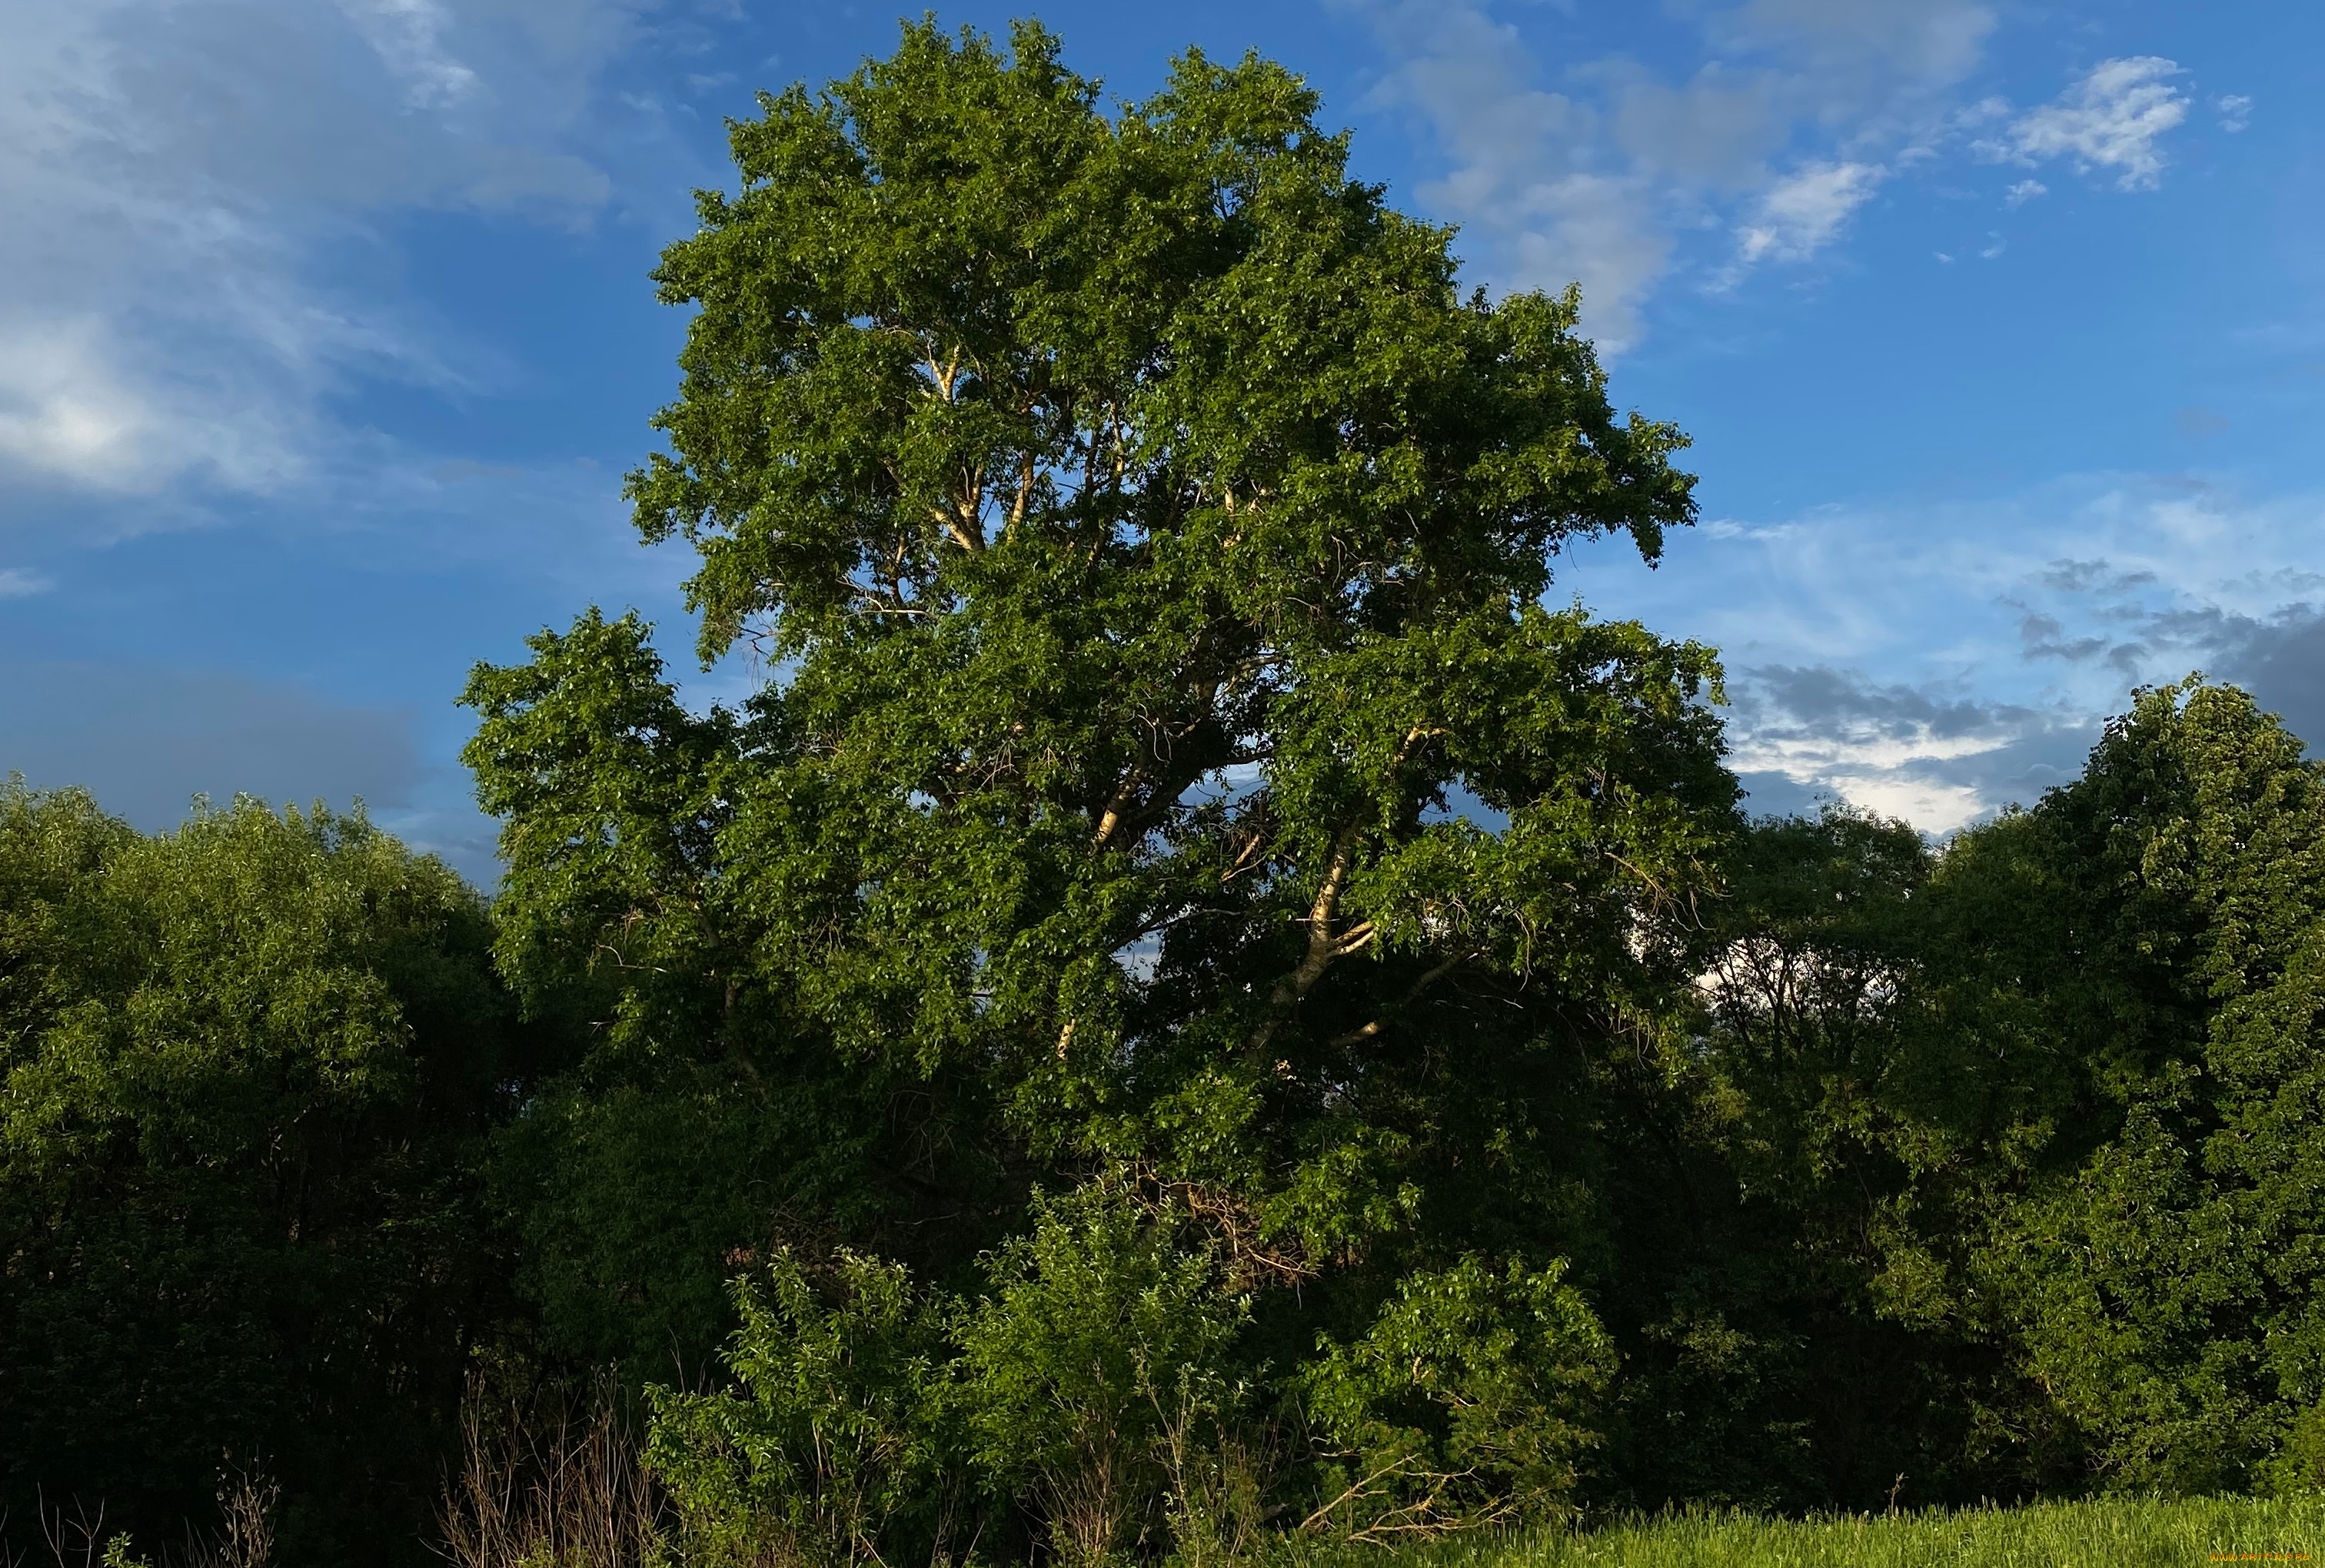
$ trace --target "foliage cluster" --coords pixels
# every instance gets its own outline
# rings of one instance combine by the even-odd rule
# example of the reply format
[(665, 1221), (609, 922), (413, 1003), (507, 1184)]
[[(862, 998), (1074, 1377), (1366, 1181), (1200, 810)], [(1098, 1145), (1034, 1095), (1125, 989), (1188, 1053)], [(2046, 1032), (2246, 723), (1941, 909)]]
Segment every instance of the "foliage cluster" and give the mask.
[(199, 812), (174, 835), (144, 838), (73, 792), (37, 796), (13, 780), (0, 789), (0, 1487), (14, 1519), (38, 1518), (40, 1494), (78, 1495), (128, 1521), (207, 1516), (218, 1473), (263, 1461), (286, 1489), (285, 1551), (361, 1561), (367, 1536), (402, 1536), (434, 1496), (438, 1452), (478, 1340), (514, 1311), (480, 1205), (478, 1142), (505, 1112), (498, 1085), (521, 1056), (521, 1031), (492, 971), (485, 903), (438, 862), (416, 858), (358, 818), (272, 814), (251, 802)]
[[(31, 1517), (38, 1491), (104, 1497), (139, 1531), (200, 1514), (222, 1462), (279, 1475), (286, 1556), (390, 1561), (440, 1526), (460, 1561), (835, 1564), (1177, 1557), (1203, 1568), (1274, 1539), (1385, 1541), (1675, 1503), (1800, 1509), (2116, 1490), (2298, 1492), (2325, 1485), (2325, 773), (2239, 691), (2200, 683), (2140, 694), (2075, 781), (1935, 851), (1909, 827), (1853, 812), (1747, 822), (1724, 760), (1710, 650), (1547, 604), (1561, 555), (1611, 537), (1652, 560), (1693, 510), (1671, 427), (1616, 411), (1568, 297), (1460, 295), (1448, 234), (1395, 212), (1280, 66), (1184, 58), (1156, 97), (1109, 112), (1035, 26), (1000, 46), (922, 24), (847, 81), (771, 97), (732, 134), (741, 179), (662, 259), (663, 297), (694, 308), (664, 452), (630, 480), (643, 533), (691, 542), (706, 659), (750, 645), (766, 678), (736, 711), (686, 706), (638, 619), (590, 613), (471, 680), (472, 765), (508, 870), (490, 905), (361, 821), (237, 806), (145, 838), (73, 794), (0, 798), (0, 1488)], [(546, 1434), (480, 1422), (605, 1377), (605, 1408)]]

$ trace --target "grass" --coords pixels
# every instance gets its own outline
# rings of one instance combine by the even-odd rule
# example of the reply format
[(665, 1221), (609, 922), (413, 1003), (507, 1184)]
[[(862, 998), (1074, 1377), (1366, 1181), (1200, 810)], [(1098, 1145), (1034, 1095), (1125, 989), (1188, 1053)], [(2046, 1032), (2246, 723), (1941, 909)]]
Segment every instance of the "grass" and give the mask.
[(1348, 1547), (1300, 1552), (1300, 1568), (2177, 1568), (2216, 1562), (2325, 1562), (2325, 1496), (2302, 1499), (2113, 1499), (1979, 1510), (1784, 1520), (1748, 1515), (1690, 1513), (1573, 1533), (1562, 1531), (1501, 1540), (1457, 1537), (1391, 1552)]

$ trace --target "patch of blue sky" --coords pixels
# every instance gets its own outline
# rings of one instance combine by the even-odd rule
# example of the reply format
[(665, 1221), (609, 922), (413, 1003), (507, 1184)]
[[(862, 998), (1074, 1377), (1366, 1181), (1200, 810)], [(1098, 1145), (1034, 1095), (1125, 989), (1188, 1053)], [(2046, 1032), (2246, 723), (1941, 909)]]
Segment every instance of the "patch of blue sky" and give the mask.
[[(1690, 430), (1704, 517), (1651, 573), (1606, 540), (1561, 559), (1557, 594), (1726, 651), (1735, 761), (1765, 808), (1839, 795), (1943, 832), (2064, 778), (2132, 687), (2199, 669), (2246, 681), (2304, 732), (2325, 737), (2325, 548), (2311, 438), (2325, 394), (2318, 59), (2325, 13), (2244, 0), (2203, 8), (2125, 0), (2024, 8), (1956, 0), (1672, 0), (1652, 6), (1489, 0), (1263, 0), (1143, 8), (1060, 0), (1041, 14), (1115, 97), (1143, 97), (1189, 42), (1226, 58), (1256, 47), (1304, 70), (1355, 137), (1355, 166), (1408, 208), (1459, 226), (1469, 280), (1492, 290), (1579, 284), (1618, 401)], [(695, 673), (682, 548), (639, 549), (617, 490), (653, 443), (645, 420), (672, 393), (683, 314), (654, 305), (645, 275), (660, 245), (690, 227), (691, 189), (727, 181), (721, 125), (761, 88), (841, 73), (894, 38), (887, 9), (724, 0), (92, 0), (0, 10), (0, 761), (46, 786), (80, 781), (152, 826), (195, 791), (347, 799), (489, 881), (492, 841), (455, 759), (470, 719), (450, 703), (473, 661), (522, 657), (523, 636), (594, 603), (647, 614), (692, 706), (736, 700), (772, 672), (742, 657)], [(1009, 8), (979, 0), (942, 18), (1001, 30)]]

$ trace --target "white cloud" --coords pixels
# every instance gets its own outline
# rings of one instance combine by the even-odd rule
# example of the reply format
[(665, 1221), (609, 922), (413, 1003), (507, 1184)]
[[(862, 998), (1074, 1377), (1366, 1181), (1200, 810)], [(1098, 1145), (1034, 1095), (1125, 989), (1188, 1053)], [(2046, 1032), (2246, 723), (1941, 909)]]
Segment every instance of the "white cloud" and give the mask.
[(2249, 96), (2231, 94), (2219, 96), (2214, 101), (2214, 106), (2219, 117), (2218, 123), (2222, 130), (2231, 133), (2239, 133), (2248, 126), (2253, 100)]
[[(1332, 0), (1372, 26), (1393, 63), (1373, 95), (1373, 106), (1413, 110), (1427, 122), (1450, 167), (1418, 189), (1423, 208), (1463, 226), (1466, 255), (1482, 281), (1496, 287), (1583, 287), (1585, 328), (1606, 352), (1621, 352), (1644, 333), (1644, 305), (1673, 272), (1696, 270), (1714, 291), (1737, 284), (1750, 263), (1806, 258), (1831, 244), (1883, 181), (1959, 143), (1968, 122), (2007, 113), (1990, 100), (1965, 111), (1954, 97), (1978, 65), (1996, 19), (1990, 6), (1957, 0), (1754, 0), (1728, 8), (1678, 7), (1702, 27), (1703, 61), (1690, 73), (1668, 77), (1625, 57), (1556, 61), (1554, 77), (1528, 48), (1526, 35), (1473, 0)], [(1735, 248), (1726, 256), (1708, 255), (1699, 235), (1727, 235)]]
[(25, 568), (0, 568), (0, 600), (33, 596), (51, 591), (54, 586), (53, 581), (42, 574)]
[(2005, 206), (2014, 208), (2033, 198), (2048, 193), (2048, 188), (2040, 181), (2031, 178), (2013, 183), (2004, 192)]
[(1735, 763), (1776, 804), (1821, 791), (1899, 813), (1934, 833), (2070, 778), (2101, 720), (2125, 708), (2134, 686), (2180, 678), (2193, 669), (2243, 681), (2325, 751), (2325, 493), (2248, 499), (2189, 476), (2099, 473), (1961, 502), (1823, 507), (1755, 527), (1736, 521), (1673, 536), (1661, 572), (1610, 558), (1573, 562), (1565, 582), (1602, 614), (1680, 628), (1723, 650), (1737, 705), (1728, 716)]
[(1531, 85), (1536, 65), (1514, 30), (1472, 5), (1437, 5), (1426, 0), (1355, 1), (1401, 63), (1376, 89), (1376, 105), (1416, 111), (1428, 121), (1452, 165), (1441, 178), (1422, 183), (1419, 194), (1431, 209), (1461, 223), (1476, 242), (1471, 259), (1497, 287), (1557, 290), (1577, 281), (1582, 288), (1588, 329), (1608, 352), (1618, 352), (1639, 336), (1638, 306), (1668, 266), (1672, 244), (1646, 178), (1606, 154), (1603, 117), (1592, 108)]
[(216, 492), (283, 494), (356, 454), (362, 439), (335, 421), (329, 401), (362, 377), (443, 388), (490, 380), (497, 367), (405, 304), (382, 226), (414, 209), (494, 212), (570, 227), (593, 222), (614, 189), (591, 116), (600, 72), (636, 39), (642, 0), (84, 0), (74, 5), (0, 5), (0, 483), (16, 489), (156, 498), (138, 509), (144, 527)]
[(1714, 24), (1737, 42), (1790, 48), (1834, 77), (1862, 81), (1883, 71), (1918, 86), (1942, 87), (1959, 81), (1976, 68), (1996, 19), (1987, 6), (1952, 0), (1750, 0), (1738, 12)]
[(1784, 85), (1774, 72), (1736, 69), (1714, 60), (1676, 88), (1635, 70), (1612, 69), (1610, 128), (1616, 143), (1640, 173), (1724, 189), (1749, 189), (1765, 178), (1765, 160), (1783, 146), (1788, 118)]
[(1993, 811), (1994, 805), (1978, 786), (1887, 775), (1840, 772), (1830, 778), (1838, 794), (1856, 807), (1911, 824), (1927, 835), (1950, 835)]
[(1873, 195), (1888, 172), (1879, 165), (1848, 161), (1809, 165), (1778, 182), (1761, 198), (1754, 219), (1737, 230), (1739, 253), (1745, 262), (1804, 260), (1834, 239), (1851, 214)]
[(426, 108), (452, 104), (471, 95), (479, 85), (476, 71), (447, 53), (440, 39), (450, 20), (442, 7), (425, 0), (340, 0), (340, 8), (387, 67), (408, 84), (407, 101), (414, 107)]
[(1999, 151), (2024, 162), (2055, 157), (2070, 158), (2080, 170), (2104, 169), (2117, 171), (2117, 185), (2126, 191), (2156, 187), (2164, 161), (2159, 140), (2185, 120), (2190, 101), (2170, 83), (2181, 69), (2175, 62), (2160, 57), (2141, 56), (2105, 60), (2053, 103), (2033, 110), (2012, 123)]

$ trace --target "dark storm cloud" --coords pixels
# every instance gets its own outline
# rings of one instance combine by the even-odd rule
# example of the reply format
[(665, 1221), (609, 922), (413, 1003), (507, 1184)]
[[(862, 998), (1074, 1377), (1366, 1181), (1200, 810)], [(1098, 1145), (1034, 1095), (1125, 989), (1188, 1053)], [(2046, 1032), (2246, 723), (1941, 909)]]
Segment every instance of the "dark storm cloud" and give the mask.
[(2147, 570), (2122, 571), (2102, 558), (2087, 560), (2063, 558), (2054, 561), (2036, 578), (2043, 586), (2065, 593), (2117, 593), (2156, 583), (2156, 574)]
[[(2168, 678), (2196, 672), (2242, 686), (2266, 709), (2279, 714), (2294, 733), (2325, 742), (2325, 610), (2311, 602), (2288, 604), (2262, 616), (2210, 604), (2156, 610), (2133, 604), (2107, 605), (2099, 615), (2119, 629), (2119, 636), (2070, 638), (2058, 618), (2030, 611), (2020, 622), (2025, 656), (2080, 661), (2100, 657), (2128, 678)], [(2167, 658), (2179, 660), (2179, 669), (2162, 664)], [(2104, 563), (2061, 563), (2077, 567)]]
[(2033, 710), (2009, 705), (1935, 696), (1916, 687), (1875, 684), (1861, 674), (1824, 666), (1771, 665), (1746, 671), (1749, 687), (1746, 701), (1762, 733), (1821, 737), (1903, 739), (1923, 736), (1943, 741), (2012, 733), (2037, 719)]
[(2068, 638), (2064, 625), (2055, 617), (2039, 613), (2028, 613), (2022, 617), (2020, 626), (2023, 651), (2028, 659), (2057, 659), (2071, 662), (2083, 662), (2109, 650), (2110, 640), (2100, 636)]
[(226, 672), (190, 671), (148, 665), (48, 661), (19, 666), (0, 690), (0, 773), (20, 771), (34, 788), (86, 787), (104, 807), (151, 831), (176, 825), (197, 793), (223, 803), (240, 791), (300, 806), (319, 798), (341, 810), (358, 798), (376, 808), (405, 806), (423, 774), (412, 709), (339, 706), (297, 687)]
[(2290, 730), (2311, 743), (2312, 752), (2325, 744), (2325, 612), (2304, 604), (2284, 607), (2265, 621), (2237, 616), (2223, 617), (2211, 673), (2246, 687), (2264, 708), (2280, 715)]

